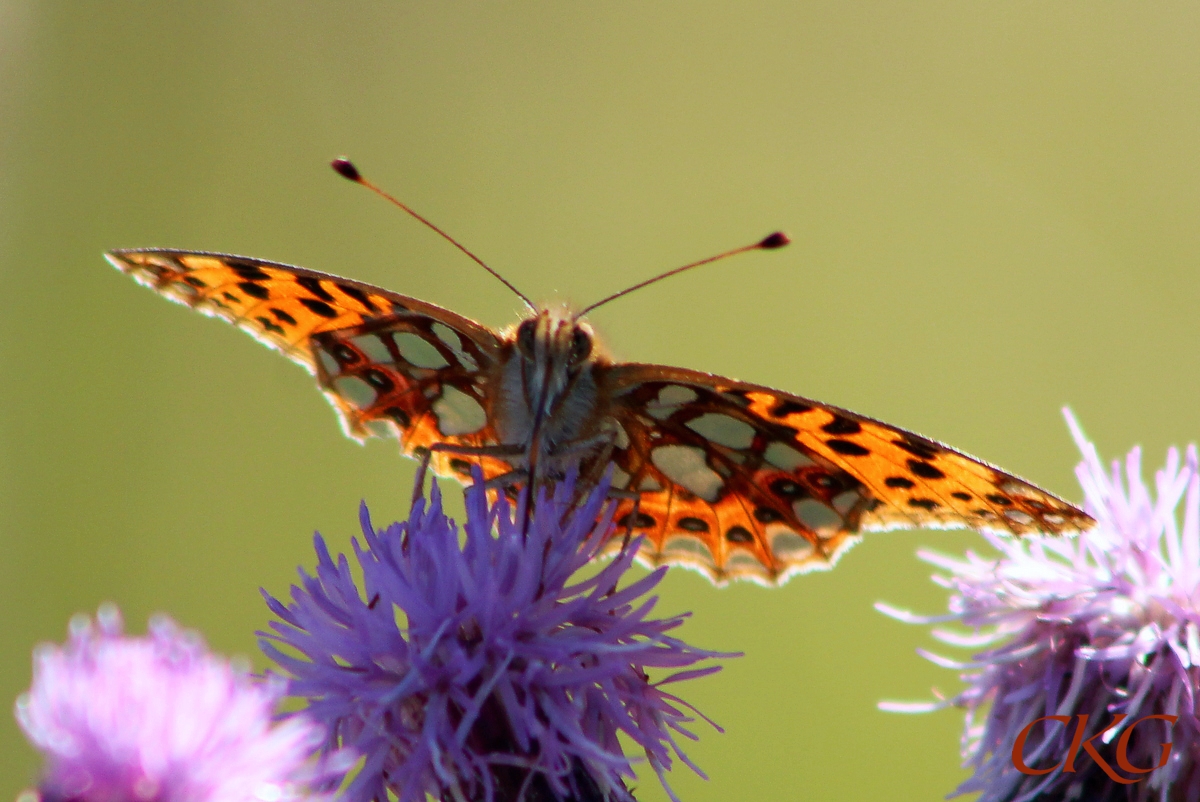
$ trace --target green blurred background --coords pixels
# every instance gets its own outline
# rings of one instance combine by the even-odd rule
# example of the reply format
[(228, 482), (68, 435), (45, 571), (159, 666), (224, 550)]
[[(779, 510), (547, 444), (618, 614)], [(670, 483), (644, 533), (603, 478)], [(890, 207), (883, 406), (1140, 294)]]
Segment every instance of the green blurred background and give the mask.
[[(69, 616), (115, 600), (135, 632), (158, 610), (202, 631), (217, 650), (258, 657), (253, 634), (267, 619), (257, 588), (285, 593), (318, 528), (341, 548), (356, 531), (356, 504), (365, 497), (379, 522), (404, 514), (413, 466), (380, 440), (361, 448), (346, 440), (307, 374), (233, 329), (163, 301), (107, 267), (100, 254), (110, 247), (167, 246), (243, 253), (351, 276), (442, 304), (495, 326), (512, 322), (521, 305), (495, 281), (432, 234), (327, 169), (329, 157), (349, 153), (368, 175), (460, 238), (531, 296), (585, 303), (657, 272), (786, 229), (796, 244), (696, 271), (603, 308), (592, 319), (619, 357), (709, 370), (823, 399), (937, 437), (1076, 499), (1075, 454), (1058, 409), (1069, 402), (1108, 458), (1140, 442), (1157, 465), (1165, 447), (1200, 435), (1196, 261), (1200, 246), (1200, 9), (1195, 4), (849, 3), (150, 3), (0, 3), (0, 214), (2, 399), (0, 701), (27, 688), (31, 647), (63, 638)], [(873, 612), (875, 600), (935, 613), (946, 601), (912, 553), (922, 544), (953, 552), (981, 543), (971, 532), (876, 534), (831, 573), (801, 577), (778, 591), (742, 585), (716, 591), (694, 573), (673, 573), (662, 585), (663, 611), (695, 610), (684, 634), (699, 645), (747, 653), (686, 693), (728, 733), (707, 731), (690, 753), (712, 776), (707, 783), (680, 769), (671, 778), (683, 799), (938, 799), (960, 781), (957, 712), (908, 717), (876, 712), (877, 699), (927, 699), (931, 685), (953, 692), (955, 677), (912, 654), (929, 636)], [(37, 760), (7, 715), (0, 724), (0, 797), (9, 798), (36, 775)], [(664, 800), (651, 773), (639, 786), (642, 800)]]

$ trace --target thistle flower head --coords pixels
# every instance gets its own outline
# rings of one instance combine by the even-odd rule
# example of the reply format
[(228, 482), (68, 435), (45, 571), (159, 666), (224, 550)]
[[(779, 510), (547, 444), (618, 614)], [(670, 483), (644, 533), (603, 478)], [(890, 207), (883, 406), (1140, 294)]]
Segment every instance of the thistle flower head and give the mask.
[[(461, 541), (457, 527), (444, 513), (436, 486), (428, 506), (419, 500), (407, 521), (376, 530), (362, 507), (363, 544), (353, 543), (362, 576), (361, 592), (345, 555), (333, 559), (320, 536), (315, 537), (318, 561), (314, 576), (303, 572), (288, 604), (267, 597), (277, 618), (262, 648), (292, 676), (291, 693), (307, 700), (307, 713), (330, 727), (330, 748), (346, 744), (366, 758), (345, 794), (354, 802), (388, 798), (389, 791), (403, 802), (422, 801), (427, 793), (441, 800), (626, 799), (624, 780), (634, 776), (617, 734), (627, 735), (661, 776), (676, 756), (687, 762), (674, 739), (680, 734), (690, 738), (688, 706), (662, 686), (719, 669), (690, 667), (719, 653), (696, 649), (669, 635), (684, 618), (652, 619), (655, 598), (644, 598), (663, 576), (660, 571), (618, 587), (638, 548), (635, 541), (585, 579), (574, 575), (600, 552), (611, 529), (611, 511), (605, 508), (606, 483), (577, 504), (572, 478), (539, 495), (534, 511), (513, 510), (503, 496), (490, 505), (479, 478), (466, 493), (467, 519)], [(651, 683), (648, 670), (686, 669)]]
[(323, 800), (327, 796), (311, 793), (327, 779), (336, 779), (335, 767), (315, 765), (310, 759), (325, 734), (304, 716), (273, 723), (274, 708), (285, 690), (281, 681), (261, 683), (209, 652), (196, 634), (182, 630), (163, 616), (152, 621), (147, 638), (123, 637), (121, 618), (114, 607), (105, 606), (94, 621), (79, 616), (72, 624), (69, 642), (63, 646), (42, 645), (35, 654), (33, 688), (17, 700), (16, 717), (32, 744), (45, 755), (46, 766), (39, 790), (42, 800), (84, 802), (284, 802), (295, 799)]
[(934, 579), (952, 591), (949, 616), (919, 617), (879, 604), (885, 613), (915, 623), (957, 622), (975, 631), (968, 635), (935, 629), (933, 635), (952, 646), (991, 646), (964, 664), (926, 653), (933, 662), (965, 671), (966, 691), (937, 705), (880, 705), (888, 710), (918, 710), (953, 705), (967, 709), (963, 756), (974, 773), (956, 793), (981, 791), (980, 802), (1031, 800), (1200, 800), (1200, 727), (1197, 690), (1200, 679), (1200, 476), (1195, 445), (1183, 457), (1172, 448), (1151, 489), (1143, 481), (1139, 448), (1107, 470), (1069, 412), (1068, 423), (1084, 457), (1076, 471), (1097, 528), (1074, 539), (1011, 539), (987, 536), (999, 558), (967, 554), (962, 560), (922, 551), (922, 558), (948, 573)]

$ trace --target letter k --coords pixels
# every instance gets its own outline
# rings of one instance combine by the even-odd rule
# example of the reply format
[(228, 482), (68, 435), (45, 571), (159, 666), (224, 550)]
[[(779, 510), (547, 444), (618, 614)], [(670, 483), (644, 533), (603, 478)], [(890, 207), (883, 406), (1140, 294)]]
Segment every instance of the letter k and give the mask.
[(1126, 779), (1117, 774), (1113, 768), (1107, 763), (1094, 746), (1092, 742), (1109, 730), (1117, 726), (1126, 718), (1126, 714), (1117, 714), (1111, 723), (1086, 740), (1082, 740), (1089, 718), (1088, 714), (1078, 714), (1079, 721), (1069, 751), (1067, 760), (1063, 768), (1064, 772), (1075, 772), (1074, 761), (1080, 745), (1110, 779), (1119, 784), (1132, 784), (1138, 782), (1138, 779)]

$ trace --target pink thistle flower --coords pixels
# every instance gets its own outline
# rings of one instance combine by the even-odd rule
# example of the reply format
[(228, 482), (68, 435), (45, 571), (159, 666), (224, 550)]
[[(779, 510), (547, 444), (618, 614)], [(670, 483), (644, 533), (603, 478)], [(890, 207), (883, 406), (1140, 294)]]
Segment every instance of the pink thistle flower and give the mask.
[(329, 795), (315, 792), (340, 776), (334, 761), (322, 766), (310, 759), (325, 734), (316, 724), (298, 715), (276, 724), (272, 717), (285, 689), (282, 680), (260, 682), (207, 650), (199, 635), (181, 629), (165, 616), (152, 620), (147, 638), (123, 637), (121, 617), (115, 607), (103, 606), (94, 621), (81, 616), (72, 621), (69, 640), (64, 646), (42, 645), (35, 651), (33, 685), (16, 703), (16, 716), (29, 741), (44, 754), (46, 763), (38, 794), (46, 802), (283, 802), (296, 799), (327, 800)]

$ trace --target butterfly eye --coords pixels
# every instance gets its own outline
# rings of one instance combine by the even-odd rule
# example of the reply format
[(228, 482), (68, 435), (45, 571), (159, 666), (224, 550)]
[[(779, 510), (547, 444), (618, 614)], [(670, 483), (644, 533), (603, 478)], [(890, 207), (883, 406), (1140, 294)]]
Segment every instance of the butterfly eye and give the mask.
[(569, 359), (572, 365), (578, 365), (591, 354), (593, 343), (592, 337), (585, 331), (578, 327), (573, 330), (571, 350)]
[(536, 319), (527, 319), (520, 324), (517, 330), (516, 344), (518, 349), (523, 356), (530, 359), (534, 358), (536, 332)]

